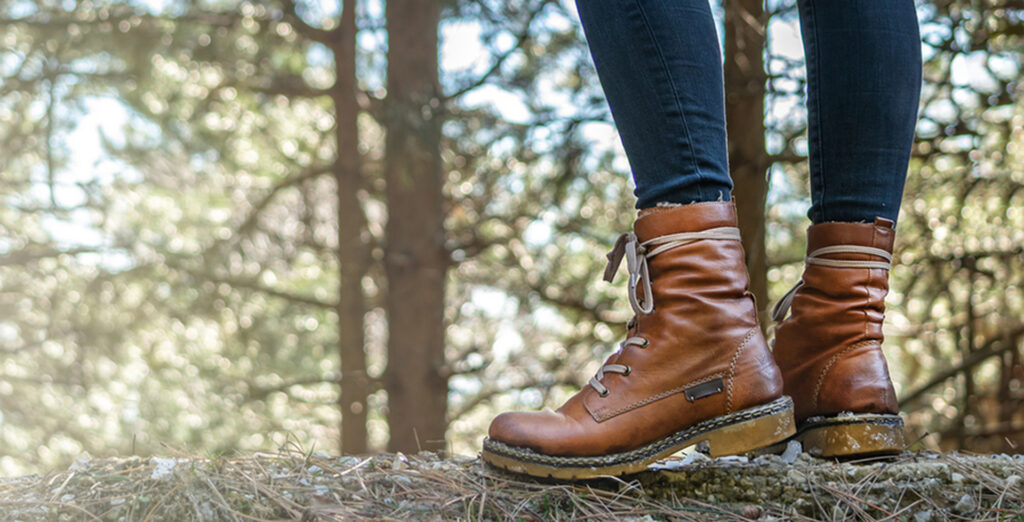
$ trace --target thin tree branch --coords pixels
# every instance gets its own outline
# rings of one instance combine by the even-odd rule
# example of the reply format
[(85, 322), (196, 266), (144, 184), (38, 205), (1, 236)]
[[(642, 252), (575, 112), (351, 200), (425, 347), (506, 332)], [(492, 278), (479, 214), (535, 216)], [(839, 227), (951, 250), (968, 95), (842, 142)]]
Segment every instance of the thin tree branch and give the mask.
[(533, 22), (539, 14), (553, 0), (545, 0), (535, 9), (531, 11), (522, 29), (516, 36), (516, 41), (514, 45), (497, 57), (491, 67), (473, 82), (442, 98), (446, 101), (451, 100), (461, 96), (484, 85), (493, 75), (497, 73), (508, 58), (523, 46), (530, 36), (530, 28)]
[(289, 23), (293, 25), (297, 32), (320, 43), (327, 44), (334, 38), (332, 31), (327, 30), (315, 27), (304, 21), (298, 13), (298, 6), (294, 0), (283, 0), (283, 12)]
[(294, 176), (286, 178), (271, 188), (256, 204), (253, 209), (238, 228), (237, 234), (242, 235), (249, 232), (255, 225), (260, 213), (262, 213), (279, 193), (288, 188), (316, 178), (320, 176), (331, 172), (331, 166), (327, 165), (312, 166)]
[(967, 371), (983, 362), (989, 358), (1017, 348), (1017, 343), (1020, 337), (1024, 335), (1024, 326), (1017, 326), (1012, 329), (1003, 332), (967, 357), (959, 364), (937, 373), (925, 384), (903, 396), (899, 402), (904, 404), (915, 401), (932, 388), (961, 373)]

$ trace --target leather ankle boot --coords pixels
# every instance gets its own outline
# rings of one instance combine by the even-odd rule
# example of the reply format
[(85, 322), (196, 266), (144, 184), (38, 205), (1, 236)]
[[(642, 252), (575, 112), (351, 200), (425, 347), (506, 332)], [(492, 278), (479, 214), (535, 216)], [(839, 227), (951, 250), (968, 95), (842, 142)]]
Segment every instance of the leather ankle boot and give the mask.
[(773, 318), (777, 323), (773, 345), (774, 356), (783, 374), (785, 393), (793, 398), (798, 429), (796, 437), (810, 454), (823, 457), (839, 457), (896, 453), (904, 450), (903, 422), (899, 415), (896, 397), (881, 347), (885, 297), (888, 291), (888, 272), (892, 258), (894, 233), (892, 220), (878, 218), (872, 223), (833, 222), (814, 225), (809, 228), (805, 270), (801, 281), (774, 307)]
[(481, 455), (488, 464), (532, 476), (575, 479), (640, 472), (650, 463), (697, 443), (713, 456), (741, 453), (773, 444), (794, 434), (791, 399), (782, 396), (782, 381), (759, 327), (754, 299), (748, 290), (748, 277), (732, 202), (710, 202), (644, 210), (637, 219), (633, 233), (621, 235), (610, 255), (604, 278), (611, 279), (624, 256), (629, 270), (629, 299), (635, 314), (619, 350), (610, 356), (589, 384), (556, 411), (502, 413), (492, 421)]

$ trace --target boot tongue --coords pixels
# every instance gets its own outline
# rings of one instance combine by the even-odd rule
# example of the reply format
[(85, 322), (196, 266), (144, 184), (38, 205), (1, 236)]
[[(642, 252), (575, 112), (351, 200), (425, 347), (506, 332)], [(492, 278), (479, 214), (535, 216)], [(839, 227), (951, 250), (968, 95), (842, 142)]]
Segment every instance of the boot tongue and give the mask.
[(807, 251), (812, 252), (820, 248), (835, 245), (853, 245), (868, 246), (892, 252), (894, 240), (894, 221), (877, 216), (873, 223), (830, 222), (813, 225), (808, 229), (808, 236)]
[(733, 201), (723, 202), (716, 201), (674, 206), (661, 206), (641, 210), (634, 226), (635, 233), (638, 239), (642, 243), (656, 237), (683, 232), (696, 232), (719, 227), (736, 227), (736, 212)]

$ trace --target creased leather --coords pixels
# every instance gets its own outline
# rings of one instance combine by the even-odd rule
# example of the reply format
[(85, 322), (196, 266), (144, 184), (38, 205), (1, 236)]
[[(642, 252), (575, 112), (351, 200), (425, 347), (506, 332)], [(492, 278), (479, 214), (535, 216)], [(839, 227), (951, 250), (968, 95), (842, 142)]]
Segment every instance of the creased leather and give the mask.
[[(897, 400), (881, 346), (883, 340), (884, 300), (888, 290), (888, 270), (876, 268), (838, 268), (807, 264), (805, 268), (802, 285), (793, 298), (790, 316), (776, 327), (773, 352), (783, 376), (785, 394), (793, 398), (797, 423), (816, 416), (832, 416), (842, 412), (894, 414), (898, 412)], [(879, 248), (892, 253), (894, 238), (893, 221), (877, 217), (874, 223), (821, 223), (808, 228), (808, 252), (832, 245), (858, 245)], [(825, 254), (831, 259), (879, 260), (871, 254)]]
[[(674, 433), (703, 420), (770, 402), (782, 395), (782, 380), (758, 326), (755, 302), (748, 290), (748, 280), (741, 243), (733, 240), (701, 240), (666, 251), (649, 260), (655, 308), (650, 315), (640, 315), (627, 336), (637, 335), (650, 340), (648, 347), (628, 346), (610, 356), (606, 362), (631, 366), (630, 375), (607, 373), (601, 382), (611, 390), (604, 398), (588, 385), (556, 411), (503, 413), (492, 421), (488, 437), (508, 444), (556, 456), (595, 456), (631, 450)], [(642, 211), (633, 229), (641, 241), (668, 234), (700, 231), (716, 227), (736, 226), (735, 206), (730, 202), (710, 202)], [(725, 391), (689, 402), (682, 391), (717, 377), (724, 378)]]

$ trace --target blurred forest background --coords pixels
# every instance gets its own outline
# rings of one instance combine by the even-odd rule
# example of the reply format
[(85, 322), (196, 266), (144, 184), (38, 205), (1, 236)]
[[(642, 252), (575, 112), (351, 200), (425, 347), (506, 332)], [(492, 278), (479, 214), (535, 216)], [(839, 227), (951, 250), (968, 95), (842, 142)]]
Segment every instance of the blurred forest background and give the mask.
[[(438, 449), (473, 455), (491, 417), (504, 409), (555, 406), (586, 381), (622, 335), (629, 316), (620, 279), (613, 285), (598, 281), (608, 247), (635, 216), (628, 172), (571, 0), (253, 0), (0, 0), (0, 474), (11, 475), (65, 465), (84, 451), (96, 456), (168, 452), (167, 446), (208, 454), (236, 450), (272, 450), (288, 445), (334, 453)], [(1024, 443), (1024, 4), (1021, 0), (919, 0), (925, 67), (921, 118), (900, 222), (886, 327), (887, 351), (906, 419), (928, 448), (1020, 452)], [(724, 36), (731, 160), (754, 290), (765, 311), (802, 273), (807, 186), (803, 61), (794, 0), (728, 0), (715, 6)]]

